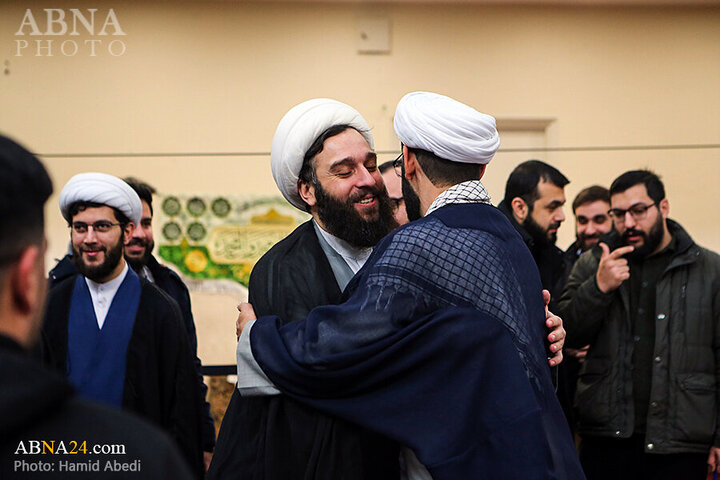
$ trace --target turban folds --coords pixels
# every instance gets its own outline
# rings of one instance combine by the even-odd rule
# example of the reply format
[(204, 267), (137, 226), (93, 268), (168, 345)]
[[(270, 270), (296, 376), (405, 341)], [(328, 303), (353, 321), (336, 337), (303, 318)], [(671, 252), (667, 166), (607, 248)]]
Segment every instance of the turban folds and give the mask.
[(271, 151), (271, 168), (274, 179), (281, 193), (290, 203), (301, 210), (305, 210), (305, 204), (297, 191), (297, 183), (305, 155), (309, 148), (324, 131), (335, 125), (346, 124), (358, 130), (369, 144), (370, 148), (374, 149), (374, 142), (368, 124), (358, 111), (346, 104), (331, 99), (319, 98), (306, 101), (297, 105), (287, 112), (278, 125), (273, 139)]
[(139, 196), (126, 182), (114, 176), (102, 173), (82, 173), (72, 177), (61, 191), (59, 199), (60, 209), (63, 216), (68, 222), (72, 221), (70, 214), (70, 207), (77, 202), (94, 202), (116, 208), (128, 217), (135, 225), (139, 225), (142, 214), (142, 206)]
[(413, 92), (404, 96), (397, 105), (394, 121), (394, 128), (398, 137), (404, 145), (428, 151), (443, 159), (455, 162), (482, 164), (488, 164), (500, 145), (500, 141), (494, 117), (481, 113), (469, 106), (443, 95), (427, 92)]

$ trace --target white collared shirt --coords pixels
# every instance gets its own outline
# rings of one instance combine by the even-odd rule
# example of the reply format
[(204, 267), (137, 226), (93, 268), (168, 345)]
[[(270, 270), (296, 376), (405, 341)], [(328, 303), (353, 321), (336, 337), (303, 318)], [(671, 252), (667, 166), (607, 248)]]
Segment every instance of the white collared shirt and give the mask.
[(354, 247), (347, 242), (331, 234), (318, 225), (320, 228), (318, 230), (326, 241), (338, 254), (342, 256), (352, 271), (356, 273), (360, 270), (372, 253), (372, 247), (362, 248)]
[(88, 285), (95, 313), (99, 328), (102, 329), (105, 320), (111, 304), (119, 288), (126, 276), (128, 271), (128, 266), (126, 261), (122, 271), (117, 277), (104, 283), (98, 283), (85, 277), (86, 284)]

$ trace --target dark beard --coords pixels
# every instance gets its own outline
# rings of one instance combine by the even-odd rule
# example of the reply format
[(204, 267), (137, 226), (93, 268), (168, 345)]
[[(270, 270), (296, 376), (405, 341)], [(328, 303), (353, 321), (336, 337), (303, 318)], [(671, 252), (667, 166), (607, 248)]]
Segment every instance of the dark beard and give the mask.
[[(328, 232), (356, 247), (373, 247), (386, 235), (398, 227), (386, 189), (364, 188), (359, 194), (351, 196), (344, 202), (326, 193), (319, 182), (314, 186), (319, 218)], [(378, 217), (374, 220), (366, 220), (355, 210), (354, 201), (369, 193), (374, 195), (378, 202)]]
[(664, 218), (659, 214), (656, 222), (650, 229), (648, 233), (643, 232), (633, 229), (628, 229), (623, 232), (622, 239), (626, 245), (630, 245), (628, 242), (628, 237), (632, 235), (641, 235), (644, 240), (642, 246), (636, 248), (625, 256), (630, 259), (638, 260), (643, 259), (653, 253), (661, 243), (664, 234), (663, 227)]
[(407, 214), (409, 222), (422, 218), (421, 206), (419, 198), (409, 182), (404, 175), (404, 165), (403, 168), (403, 175), (401, 179), (401, 186)]
[[(522, 225), (534, 241), (537, 246), (542, 246), (555, 245), (557, 238), (557, 232), (554, 232), (551, 237), (548, 237), (547, 232), (531, 217), (531, 210)], [(559, 223), (549, 225), (548, 229), (553, 228), (559, 228)]]
[(143, 255), (139, 258), (130, 256), (126, 254), (125, 257), (130, 266), (136, 273), (140, 273), (144, 267), (148, 264), (150, 256), (152, 255), (152, 251), (154, 247), (154, 241), (147, 242), (147, 239), (133, 238), (135, 239), (131, 239), (127, 246), (130, 246), (134, 244), (138, 244), (145, 247), (145, 251)]
[(106, 257), (102, 264), (95, 266), (88, 266), (83, 261), (80, 253), (73, 245), (73, 262), (80, 274), (92, 280), (97, 282), (107, 277), (117, 266), (123, 254), (123, 244), (121, 238), (117, 244), (109, 249), (103, 248)]
[(578, 247), (579, 246), (583, 252), (588, 250), (598, 244), (596, 242), (589, 246), (587, 246), (587, 240), (594, 239), (598, 240), (604, 234), (596, 233), (591, 235), (581, 234), (576, 235)]

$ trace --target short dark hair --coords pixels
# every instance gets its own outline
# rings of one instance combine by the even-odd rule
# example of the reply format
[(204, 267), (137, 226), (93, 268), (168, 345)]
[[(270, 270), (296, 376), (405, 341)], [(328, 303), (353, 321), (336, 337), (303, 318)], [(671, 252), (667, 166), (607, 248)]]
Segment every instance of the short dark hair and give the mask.
[(599, 201), (610, 203), (610, 194), (607, 188), (597, 185), (593, 185), (580, 191), (575, 198), (572, 204), (572, 210), (574, 215), (576, 210), (580, 206)]
[(646, 188), (648, 196), (656, 203), (665, 199), (665, 191), (663, 183), (658, 175), (649, 170), (632, 170), (624, 173), (614, 180), (610, 188), (610, 195), (621, 193), (636, 185), (643, 184)]
[(415, 154), (418, 162), (424, 173), (434, 186), (439, 187), (452, 186), (466, 181), (475, 180), (479, 180), (482, 168), (481, 164), (455, 162), (443, 159), (431, 152), (421, 149), (408, 147), (409, 152)]
[(393, 165), (394, 161), (393, 160), (389, 160), (379, 165), (378, 168), (379, 172), (382, 174), (394, 168)]
[(150, 185), (132, 176), (128, 176), (123, 179), (138, 195), (140, 199), (145, 201), (148, 205), (152, 216), (154, 213), (152, 204), (153, 198), (153, 194), (156, 194), (156, 189)]
[(52, 182), (45, 168), (37, 157), (20, 145), (7, 137), (0, 135), (0, 267), (13, 262), (28, 245), (41, 245), (44, 238), (44, 205), (53, 190)]
[[(304, 156), (302, 166), (299, 175), (299, 180), (306, 182), (316, 187), (318, 182), (314, 160), (317, 155), (323, 151), (325, 141), (330, 138), (340, 134), (351, 128), (363, 134), (363, 132), (348, 124), (337, 124), (328, 128), (319, 135), (310, 146)], [(305, 203), (305, 210), (310, 213), (310, 206)]]
[(554, 167), (546, 163), (539, 160), (528, 160), (518, 165), (511, 173), (506, 183), (505, 194), (505, 201), (509, 203), (515, 198), (519, 197), (525, 201), (531, 211), (535, 202), (539, 198), (538, 187), (540, 181), (548, 182), (558, 187), (563, 188), (570, 182), (561, 172)]
[[(70, 219), (71, 219), (80, 212), (85, 210), (88, 208), (96, 208), (108, 206), (108, 205), (100, 203), (83, 201), (78, 201), (71, 204), (68, 210)], [(109, 207), (113, 210), (115, 218), (120, 225), (123, 231), (129, 222), (131, 222), (129, 218), (121, 211), (114, 207)], [(72, 221), (71, 220), (67, 223), (71, 225)]]

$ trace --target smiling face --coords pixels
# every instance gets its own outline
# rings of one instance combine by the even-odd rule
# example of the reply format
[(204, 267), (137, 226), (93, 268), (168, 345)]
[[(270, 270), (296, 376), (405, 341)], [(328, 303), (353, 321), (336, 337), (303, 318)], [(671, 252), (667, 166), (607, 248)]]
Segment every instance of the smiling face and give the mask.
[[(124, 268), (123, 249), (124, 244), (129, 240), (132, 234), (132, 230), (129, 226), (124, 230), (118, 225), (113, 225), (106, 233), (96, 232), (94, 228), (88, 227), (86, 233), (78, 233), (71, 227), (71, 238), (74, 262), (81, 274), (96, 282), (103, 283), (116, 277)], [(105, 206), (100, 207), (89, 207), (77, 213), (72, 219), (72, 223), (82, 222), (88, 225), (103, 221), (113, 224), (118, 223), (112, 208)]]
[(323, 150), (314, 158), (314, 166), (317, 178), (323, 189), (330, 197), (351, 203), (356, 212), (366, 220), (376, 219), (379, 214), (378, 196), (384, 189), (382, 178), (377, 167), (377, 156), (362, 135), (354, 129), (349, 128), (338, 135), (328, 138), (324, 143)]
[(387, 193), (377, 166), (377, 157), (361, 134), (351, 127), (341, 133), (325, 140), (322, 151), (315, 156), (313, 161), (316, 183), (300, 181), (299, 192), (304, 201), (309, 205), (312, 216), (323, 229), (355, 246), (364, 247), (372, 246), (397, 225), (392, 216), (392, 210)]
[(611, 207), (606, 201), (600, 200), (592, 202), (577, 206), (575, 210), (577, 240), (582, 251), (586, 251), (598, 243), (599, 238), (603, 235), (609, 232), (612, 228), (612, 222), (607, 212)]
[(140, 225), (134, 229), (132, 237), (130, 241), (125, 247), (125, 256), (134, 268), (141, 267), (146, 265), (154, 247), (154, 243), (152, 225), (152, 215), (149, 205), (145, 200), (141, 200), (142, 206), (142, 215)]
[(556, 186), (552, 183), (541, 180), (537, 187), (539, 198), (534, 202), (531, 213), (525, 220), (524, 225), (529, 232), (534, 236), (542, 236), (551, 243), (555, 243), (557, 236), (557, 232), (560, 226), (565, 219), (563, 208), (565, 201), (564, 188)]

